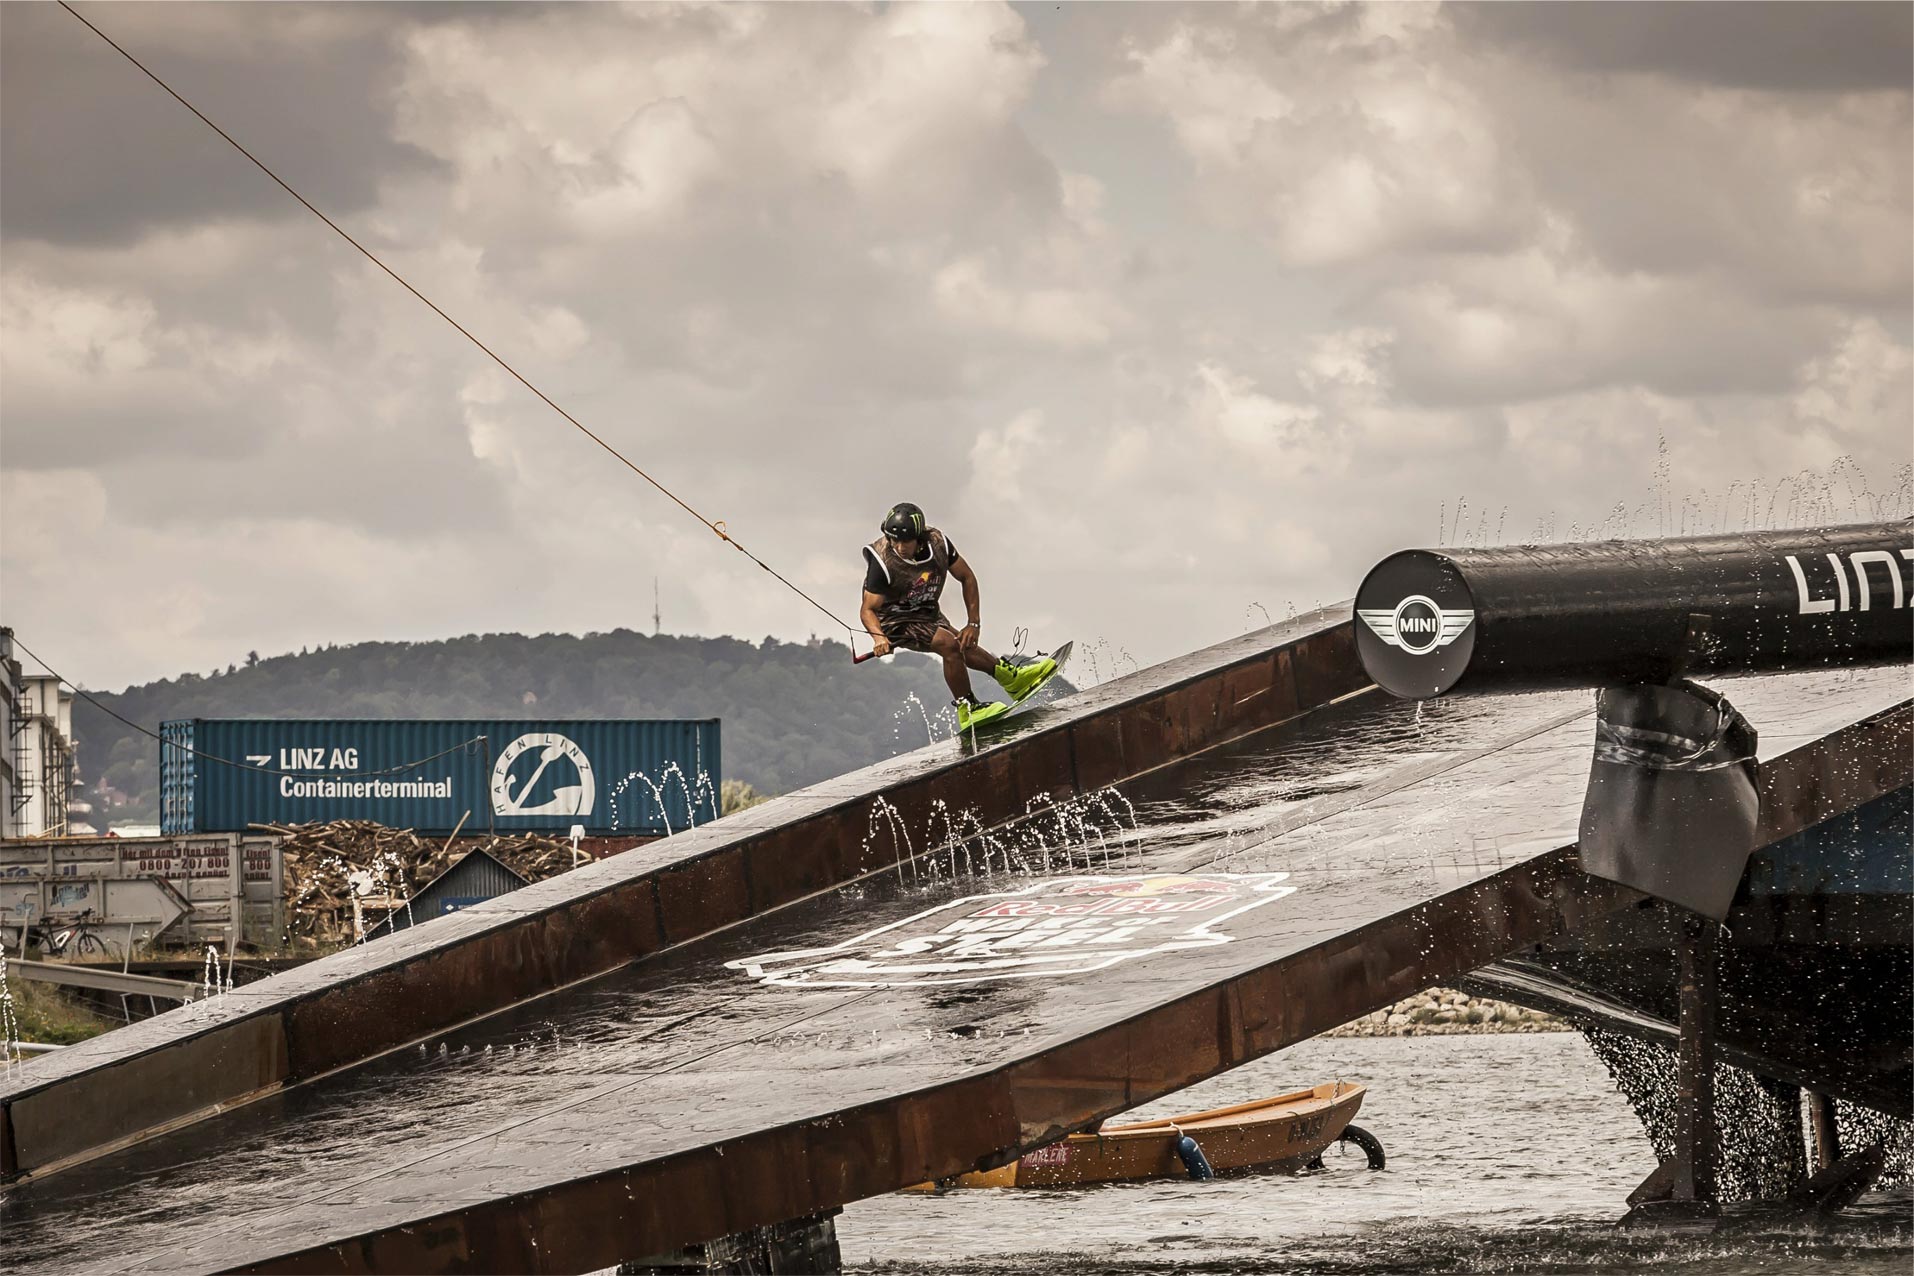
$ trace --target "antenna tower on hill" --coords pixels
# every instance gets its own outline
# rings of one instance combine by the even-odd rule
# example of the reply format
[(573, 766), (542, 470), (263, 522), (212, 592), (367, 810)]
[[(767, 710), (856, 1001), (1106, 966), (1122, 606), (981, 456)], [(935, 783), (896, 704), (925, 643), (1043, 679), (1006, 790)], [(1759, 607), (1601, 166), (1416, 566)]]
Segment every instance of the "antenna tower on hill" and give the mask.
[(658, 579), (655, 575), (654, 580), (654, 637), (661, 633), (661, 616), (658, 587)]

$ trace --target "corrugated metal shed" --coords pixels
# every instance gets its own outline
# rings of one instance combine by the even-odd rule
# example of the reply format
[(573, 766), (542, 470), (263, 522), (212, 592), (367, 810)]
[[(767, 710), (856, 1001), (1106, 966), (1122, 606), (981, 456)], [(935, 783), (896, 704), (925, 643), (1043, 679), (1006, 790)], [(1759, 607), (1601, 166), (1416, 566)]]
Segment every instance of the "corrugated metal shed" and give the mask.
[(716, 818), (721, 777), (720, 727), (717, 720), (406, 720), (192, 719), (162, 723), (161, 766), (162, 827), (167, 834), (247, 830), (251, 825), (358, 819), (425, 832), (450, 833), (463, 819), (465, 832), (540, 830), (562, 834), (581, 824), (589, 835), (665, 834)]
[(483, 850), (474, 849), (439, 875), (367, 933), (368, 940), (411, 926), (517, 889), (526, 884), (527, 880)]

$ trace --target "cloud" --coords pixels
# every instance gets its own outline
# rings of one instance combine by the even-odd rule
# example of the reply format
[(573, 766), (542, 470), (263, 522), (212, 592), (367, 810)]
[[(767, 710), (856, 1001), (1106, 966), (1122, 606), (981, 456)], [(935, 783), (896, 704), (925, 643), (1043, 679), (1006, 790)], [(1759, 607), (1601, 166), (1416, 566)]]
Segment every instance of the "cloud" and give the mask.
[(1693, 83), (1773, 91), (1834, 91), (1907, 90), (1910, 76), (1908, 53), (1914, 42), (1914, 14), (1905, 5), (1729, 0), (1703, 6), (1672, 4), (1620, 5), (1513, 2), (1457, 5), (1445, 10), (1465, 39), (1499, 43), (1565, 68), (1585, 72), (1651, 73)]
[(1907, 89), (1838, 95), (1769, 93), (1688, 86), (1664, 79), (1562, 76), (1528, 63), (1495, 61), (1484, 72), (1508, 103), (1498, 116), (1509, 160), (1531, 172), (1539, 198), (1577, 243), (1614, 271), (1692, 277), (1727, 283), (1771, 307), (1829, 303), (1905, 310), (1914, 294), (1914, 250), (1905, 231), (1914, 207), (1914, 136)]
[(1431, 6), (1334, 9), (1284, 4), (1254, 11), (1198, 11), (1155, 43), (1132, 42), (1125, 51), (1127, 65), (1106, 90), (1113, 105), (1163, 114), (1209, 181), (1206, 193), (1218, 213), (1262, 228), (1282, 260), (1296, 266), (1332, 267), (1381, 253), (1486, 250), (1509, 244), (1537, 215), (1520, 173), (1499, 162), (1491, 105), (1472, 86)]
[(1398, 386), (1412, 399), (1427, 404), (1515, 402), (1607, 385), (1642, 385), (1671, 394), (1784, 391), (1796, 365), (1822, 351), (1834, 338), (1838, 323), (1830, 313), (1813, 309), (1766, 310), (1740, 291), (1714, 279), (1610, 272), (1585, 256), (1555, 255), (1540, 247), (1455, 269), (1439, 268), (1421, 283), (1387, 290), (1378, 300), (1378, 311), (1390, 319), (1395, 336), (1391, 349)]
[(981, 261), (968, 257), (943, 266), (935, 276), (934, 293), (939, 308), (957, 322), (1066, 349), (1105, 345), (1110, 335), (1110, 322), (1100, 296), (1063, 288), (1017, 289), (990, 275)]
[[(286, 221), (309, 215), (212, 132), (71, 15), (54, 5), (6, 6), (0, 25), (0, 156), (0, 228), (8, 235), (87, 245), (126, 244), (155, 229), (238, 218)], [(373, 207), (385, 179), (430, 172), (430, 157), (391, 136), (390, 79), (397, 64), (387, 39), (392, 26), (376, 6), (294, 4), (263, 6), (237, 22), (221, 5), (185, 3), (155, 9), (142, 4), (101, 3), (87, 6), (84, 14), (256, 153), (268, 157), (287, 179), (341, 214)]]
[[(1103, 639), (1147, 662), (1346, 593), (1375, 558), (1406, 543), (1719, 525), (1735, 511), (1808, 518), (1900, 507), (1910, 449), (1910, 92), (1877, 65), (1896, 20), (1824, 5), (1829, 37), (1793, 72), (1756, 48), (1708, 52), (1703, 18), (1406, 6), (344, 6), (95, 6), (89, 10), (592, 431), (840, 614), (855, 611), (858, 550), (889, 503), (912, 498), (953, 534), (984, 580), (988, 643)], [(598, 448), (56, 9), (1, 10), (0, 482), (9, 517), (0, 563), (8, 620), (67, 654), (97, 686), (319, 641), (645, 624), (656, 577), (668, 628), (798, 638), (833, 625)], [(1746, 22), (1778, 50), (1797, 17), (1719, 9), (1723, 34)]]

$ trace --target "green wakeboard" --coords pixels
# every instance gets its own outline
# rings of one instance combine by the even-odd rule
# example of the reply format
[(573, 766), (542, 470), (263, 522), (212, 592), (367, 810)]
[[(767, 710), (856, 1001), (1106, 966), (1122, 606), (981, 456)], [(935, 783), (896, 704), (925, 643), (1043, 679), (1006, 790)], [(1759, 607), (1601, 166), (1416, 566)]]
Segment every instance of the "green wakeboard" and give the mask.
[(1053, 667), (1024, 689), (1009, 703), (992, 702), (969, 714), (967, 721), (960, 721), (960, 730), (971, 730), (994, 723), (1012, 714), (1064, 670), (1072, 651), (1074, 642), (1066, 642), (1047, 658), (1055, 663)]

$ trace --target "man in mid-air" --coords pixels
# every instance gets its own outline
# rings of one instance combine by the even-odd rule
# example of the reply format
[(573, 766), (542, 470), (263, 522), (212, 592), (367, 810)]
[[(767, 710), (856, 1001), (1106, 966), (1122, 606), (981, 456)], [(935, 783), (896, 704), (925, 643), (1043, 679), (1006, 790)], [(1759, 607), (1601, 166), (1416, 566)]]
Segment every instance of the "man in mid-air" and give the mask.
[[(969, 671), (989, 672), (1014, 700), (1045, 679), (1056, 663), (1044, 656), (1031, 663), (1015, 665), (991, 655), (979, 645), (980, 599), (977, 577), (952, 543), (937, 528), (929, 527), (919, 506), (906, 502), (892, 507), (879, 525), (884, 536), (863, 549), (866, 569), (860, 617), (874, 644), (873, 655), (882, 656), (899, 647), (938, 655), (957, 710), (959, 730), (967, 730), (984, 706), (972, 695)], [(939, 601), (946, 579), (953, 576), (961, 583), (968, 623), (958, 631), (941, 612)]]

